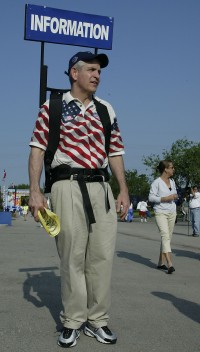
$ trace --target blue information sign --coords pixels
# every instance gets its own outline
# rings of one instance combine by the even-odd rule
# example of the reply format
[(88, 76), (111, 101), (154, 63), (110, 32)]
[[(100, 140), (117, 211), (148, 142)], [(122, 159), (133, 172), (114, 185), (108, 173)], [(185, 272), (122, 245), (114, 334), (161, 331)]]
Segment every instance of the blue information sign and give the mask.
[(31, 5), (27, 4), (25, 14), (25, 32), (24, 36), (25, 40), (39, 41), (53, 43), (79, 46), (104, 49), (112, 49), (113, 26), (114, 22), (113, 17), (108, 17), (75, 12), (41, 6)]

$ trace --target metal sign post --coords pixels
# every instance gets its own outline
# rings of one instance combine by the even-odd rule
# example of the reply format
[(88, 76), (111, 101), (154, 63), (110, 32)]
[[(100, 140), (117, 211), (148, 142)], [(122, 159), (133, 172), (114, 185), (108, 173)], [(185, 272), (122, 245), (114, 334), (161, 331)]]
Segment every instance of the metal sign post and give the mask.
[(44, 66), (44, 42), (41, 42), (41, 52), (40, 69), (40, 95), (39, 106), (41, 106), (46, 100), (47, 82), (47, 74), (48, 68), (45, 64)]

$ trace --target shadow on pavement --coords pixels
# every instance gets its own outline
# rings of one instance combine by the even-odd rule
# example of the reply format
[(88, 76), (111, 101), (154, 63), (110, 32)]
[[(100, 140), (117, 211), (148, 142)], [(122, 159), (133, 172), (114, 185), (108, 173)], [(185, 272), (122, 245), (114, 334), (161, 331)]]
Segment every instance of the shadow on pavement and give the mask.
[(189, 235), (184, 233), (178, 232), (173, 232), (173, 235), (184, 236), (184, 237), (188, 237)]
[(186, 250), (174, 249), (173, 250), (173, 254), (174, 254), (178, 257), (185, 257), (198, 260), (200, 259), (200, 254), (198, 253)]
[(24, 298), (29, 302), (30, 302), (38, 308), (47, 307), (56, 323), (56, 328), (59, 332), (61, 328), (61, 323), (59, 319), (59, 314), (62, 309), (61, 297), (60, 288), (60, 276), (57, 276), (53, 270), (49, 271), (42, 271), (36, 274), (36, 273), (33, 274), (29, 271), (47, 270), (48, 268), (34, 268), (32, 269), (20, 269), (20, 271), (27, 271), (27, 277), (23, 284), (23, 288)]
[(151, 262), (151, 259), (143, 257), (137, 254), (121, 251), (117, 251), (117, 256), (119, 257), (128, 259), (133, 261), (147, 266), (154, 269), (156, 268), (156, 266), (155, 264)]
[(200, 305), (198, 304), (184, 299), (178, 298), (177, 297), (173, 295), (168, 293), (158, 292), (154, 291), (156, 292), (152, 292), (153, 295), (162, 299), (170, 301), (178, 311), (192, 320), (198, 323), (200, 323)]

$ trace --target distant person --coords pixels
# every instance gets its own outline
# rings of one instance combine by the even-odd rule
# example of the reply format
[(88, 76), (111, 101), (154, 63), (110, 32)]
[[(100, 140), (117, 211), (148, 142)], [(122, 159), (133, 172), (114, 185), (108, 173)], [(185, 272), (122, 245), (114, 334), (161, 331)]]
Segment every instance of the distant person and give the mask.
[(22, 206), (19, 206), (19, 215), (22, 216), (23, 216), (23, 210)]
[(152, 217), (150, 209), (152, 207), (148, 204), (148, 200), (146, 201), (147, 205), (147, 209), (146, 214), (147, 218), (151, 218)]
[(146, 201), (143, 200), (141, 201), (137, 204), (137, 209), (139, 212), (140, 221), (143, 222), (147, 222), (147, 214), (148, 206)]
[(189, 202), (186, 197), (183, 200), (182, 204), (181, 205), (181, 211), (183, 216), (182, 218), (183, 222), (188, 221), (189, 221)]
[(125, 220), (128, 222), (132, 222), (133, 220), (133, 204), (131, 203), (129, 208), (128, 213), (126, 216)]
[(193, 237), (199, 237), (200, 229), (200, 193), (198, 190), (197, 186), (193, 186), (191, 189), (191, 191), (189, 205), (191, 220), (192, 223)]
[[(160, 177), (153, 181), (150, 189), (149, 198), (150, 202), (154, 203), (154, 207), (155, 217), (158, 228), (161, 235), (161, 243), (159, 259), (157, 268), (163, 270), (167, 270), (169, 275), (176, 270), (175, 269), (172, 264), (171, 251), (171, 240), (176, 218), (176, 204), (175, 202), (178, 198), (176, 187), (175, 183), (172, 177), (174, 173), (174, 169), (172, 161), (162, 160), (159, 164), (157, 168), (160, 174)], [(166, 260), (167, 265), (168, 266), (164, 265)]]
[(28, 212), (29, 208), (28, 205), (24, 205), (22, 208), (22, 212), (24, 220), (25, 221), (27, 221)]

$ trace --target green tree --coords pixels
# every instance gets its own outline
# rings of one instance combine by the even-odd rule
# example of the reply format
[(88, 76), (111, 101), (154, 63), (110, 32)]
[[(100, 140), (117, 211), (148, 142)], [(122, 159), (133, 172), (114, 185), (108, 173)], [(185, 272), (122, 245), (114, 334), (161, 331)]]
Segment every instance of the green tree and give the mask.
[[(128, 188), (129, 193), (130, 197), (132, 195), (137, 196), (141, 198), (148, 198), (149, 188), (150, 187), (148, 178), (145, 174), (138, 175), (137, 170), (128, 170), (126, 171), (125, 172), (125, 176)], [(119, 192), (119, 190), (118, 185), (116, 180), (112, 175), (109, 182), (113, 192), (115, 198), (116, 198)]]
[(128, 186), (129, 194), (143, 198), (147, 198), (148, 196), (150, 185), (149, 186), (149, 181), (147, 175), (143, 174), (139, 175), (138, 174), (136, 170), (130, 171), (131, 170), (127, 170), (125, 173), (127, 185)]
[(156, 169), (160, 160), (162, 159), (168, 160), (172, 160), (175, 168), (175, 172), (174, 177), (176, 183), (178, 187), (185, 188), (195, 184), (200, 185), (200, 143), (196, 143), (192, 141), (188, 141), (185, 137), (184, 139), (179, 139), (175, 142), (171, 146), (170, 150), (164, 150), (161, 157), (158, 155), (152, 154), (146, 157), (143, 157), (144, 165), (151, 169), (151, 175), (153, 179), (158, 176)]
[(18, 185), (14, 185), (14, 188), (13, 185), (10, 185), (8, 188), (25, 189), (29, 189), (29, 184), (20, 184)]

